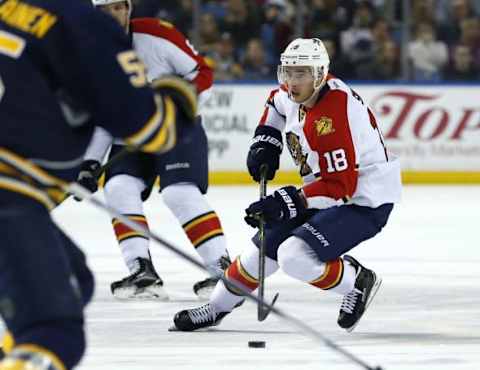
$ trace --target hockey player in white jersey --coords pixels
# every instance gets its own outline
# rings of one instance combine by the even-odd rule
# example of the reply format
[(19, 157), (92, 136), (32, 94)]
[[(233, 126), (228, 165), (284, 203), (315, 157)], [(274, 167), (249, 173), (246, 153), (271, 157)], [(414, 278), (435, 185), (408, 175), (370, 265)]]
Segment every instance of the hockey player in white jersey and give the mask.
[[(281, 64), (278, 68), (279, 88), (271, 92), (248, 154), (247, 166), (254, 180), (260, 181), (262, 165), (268, 165), (267, 178), (272, 180), (279, 165), (279, 158), (283, 145), (282, 133), (284, 131), (287, 145), (304, 181), (303, 187), (285, 186), (264, 199), (253, 203), (246, 210), (246, 223), (258, 228), (260, 214), (266, 222), (265, 238), (266, 250), (265, 276), (269, 276), (280, 268), (288, 275), (323, 290), (327, 290), (343, 296), (338, 318), (338, 325), (348, 331), (353, 330), (378, 290), (382, 279), (373, 271), (363, 266), (353, 257), (345, 254), (361, 243), (377, 234), (386, 224), (394, 203), (399, 201), (401, 192), (400, 168), (398, 159), (388, 153), (373, 113), (360, 96), (341, 80), (328, 73), (329, 57), (320, 39), (296, 39), (290, 43), (281, 56)], [(177, 313), (173, 321), (178, 330), (189, 331), (218, 324), (222, 318), (240, 304), (243, 299), (241, 292), (228, 288), (220, 280), (206, 305)], [(258, 287), (259, 234), (252, 239), (254, 244), (246, 248), (225, 272), (225, 277), (252, 292)]]
[[(178, 150), (173, 150), (161, 156), (132, 153), (113, 164), (106, 171), (105, 195), (107, 203), (132, 220), (148, 226), (142, 203), (149, 196), (156, 179), (160, 175), (160, 184), (163, 200), (182, 226), (187, 236), (203, 260), (212, 276), (195, 284), (193, 288), (195, 293), (201, 297), (207, 298), (223, 271), (230, 263), (220, 220), (205, 198), (208, 185), (208, 141), (202, 125), (199, 121), (190, 132), (179, 135)], [(147, 67), (147, 75), (150, 82), (166, 75), (178, 75), (191, 82), (199, 93), (199, 106), (209, 97), (214, 75), (202, 56), (196, 52), (185, 37), (171, 24), (157, 19), (149, 18), (130, 19), (132, 7), (130, 0), (93, 0), (94, 5), (114, 17), (131, 36), (134, 48)], [(149, 298), (168, 299), (162, 280), (155, 270), (149, 252), (149, 240), (144, 235), (133, 230), (114, 218), (112, 223), (125, 262), (130, 272), (129, 276), (110, 285), (113, 295), (118, 298)], [(107, 151), (112, 143), (111, 138), (103, 129), (97, 128), (85, 158), (78, 181), (92, 191), (97, 191), (97, 172)], [(124, 149), (122, 143), (115, 143), (109, 155), (110, 160)]]

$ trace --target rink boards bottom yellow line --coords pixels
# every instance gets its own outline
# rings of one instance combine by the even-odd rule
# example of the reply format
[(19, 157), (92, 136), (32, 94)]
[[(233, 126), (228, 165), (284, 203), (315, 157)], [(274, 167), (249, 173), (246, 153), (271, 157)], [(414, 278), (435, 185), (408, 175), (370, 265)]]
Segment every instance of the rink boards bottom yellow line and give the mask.
[[(424, 171), (404, 171), (402, 174), (402, 182), (405, 184), (480, 184), (480, 172), (458, 172), (450, 171), (446, 172)], [(247, 172), (237, 171), (216, 171), (209, 174), (210, 185), (226, 185), (255, 184)], [(297, 172), (291, 171), (279, 171), (276, 175), (275, 179), (269, 182), (273, 184), (300, 184), (301, 180)]]
[[(434, 172), (404, 171), (402, 174), (402, 180), (403, 184), (457, 184), (461, 185), (470, 184), (480, 184), (480, 172)], [(239, 171), (214, 171), (209, 174), (209, 183), (212, 185), (238, 185), (247, 184), (251, 185), (255, 184), (247, 172)], [(275, 179), (269, 182), (269, 184), (301, 184), (301, 179), (297, 172), (293, 171), (278, 171), (276, 175)], [(100, 185), (103, 186), (103, 175), (100, 181)], [(156, 186), (160, 185), (157, 178)]]

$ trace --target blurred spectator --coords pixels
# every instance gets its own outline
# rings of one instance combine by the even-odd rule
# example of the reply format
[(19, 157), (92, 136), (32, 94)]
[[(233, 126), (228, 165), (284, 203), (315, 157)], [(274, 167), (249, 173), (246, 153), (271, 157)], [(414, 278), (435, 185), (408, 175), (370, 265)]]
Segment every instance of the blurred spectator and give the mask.
[[(311, 37), (316, 37), (322, 39), (334, 39), (337, 41), (339, 29), (336, 14), (336, 2), (327, 0), (312, 0), (311, 6), (309, 9), (309, 33)], [(347, 21), (345, 12), (341, 15), (345, 18), (343, 20), (345, 24)]]
[(272, 65), (277, 63), (281, 52), (283, 51), (291, 40), (293, 33), (293, 29), (285, 20), (286, 0), (267, 0), (264, 6), (264, 19), (261, 27), (260, 36), (265, 50), (267, 54), (267, 62)]
[(265, 50), (262, 43), (260, 39), (254, 38), (247, 43), (246, 50), (243, 61), (242, 65), (244, 70), (243, 78), (247, 80), (270, 80), (274, 79), (274, 74), (271, 65), (267, 63)]
[[(436, 14), (436, 19), (440, 24), (445, 24), (454, 21), (451, 16), (458, 12), (464, 12), (464, 9), (468, 9), (468, 17), (480, 16), (480, 0), (436, 0), (435, 8)], [(461, 19), (465, 18), (463, 15)]]
[(324, 39), (322, 40), (330, 58), (330, 64), (329, 71), (334, 75), (342, 79), (349, 79), (353, 77), (352, 72), (352, 68), (347, 59), (345, 59), (342, 55), (338, 53), (335, 41), (332, 39)]
[(413, 25), (417, 25), (421, 23), (429, 23), (435, 25), (436, 21), (435, 16), (435, 4), (434, 0), (415, 0), (411, 1), (412, 7), (412, 15)]
[(367, 50), (362, 49), (368, 44), (372, 44), (373, 36), (370, 28), (373, 23), (374, 17), (373, 10), (369, 2), (361, 2), (357, 7), (354, 14), (352, 27), (345, 31), (341, 32), (340, 37), (340, 42), (342, 54), (350, 57), (352, 50), (359, 51), (363, 53)]
[(376, 47), (375, 55), (374, 59), (370, 63), (366, 63), (360, 66), (356, 70), (357, 78), (365, 80), (398, 80), (400, 77), (400, 60), (397, 45), (391, 40), (386, 40)]
[(202, 1), (202, 5), (201, 10), (202, 13), (211, 13), (217, 20), (223, 18), (226, 14), (226, 10), (223, 1), (213, 0), (210, 0), (206, 1)]
[(230, 81), (243, 77), (243, 70), (241, 66), (237, 61), (235, 54), (235, 50), (232, 38), (228, 33), (223, 33), (220, 40), (216, 45), (215, 52), (210, 56), (214, 61), (214, 77), (216, 81)]
[(385, 0), (382, 5), (377, 7), (378, 14), (382, 14), (382, 15), (390, 24), (393, 27), (399, 26), (402, 21), (403, 17), (402, 12), (403, 14), (403, 4), (402, 0)]
[(390, 27), (386, 20), (382, 18), (379, 18), (374, 21), (371, 31), (373, 40), (376, 46), (376, 47), (380, 47), (384, 43), (392, 40), (391, 32), (390, 31)]
[(474, 63), (477, 67), (480, 66), (480, 22), (478, 18), (470, 18), (462, 21), (460, 25), (461, 35), (460, 33), (459, 43), (468, 47), (469, 48), (474, 60)]
[[(297, 0), (200, 0), (201, 11), (198, 34), (192, 37), (194, 0), (133, 0), (135, 16), (151, 16), (173, 22), (182, 32), (198, 42), (197, 49), (214, 60), (216, 67), (216, 79), (225, 81), (240, 78), (255, 79), (274, 78), (275, 69), (280, 53), (304, 24), (304, 37), (317, 37), (323, 40), (331, 55), (331, 72), (347, 79), (396, 79), (401, 75), (400, 51), (404, 0), (305, 0), (304, 17), (300, 17)], [(410, 0), (409, 22), (414, 28), (406, 50), (411, 66), (411, 79), (416, 80), (440, 81), (444, 72), (448, 79), (471, 79), (480, 67), (480, 0)], [(298, 19), (305, 23), (297, 24)]]
[(442, 76), (442, 70), (445, 66), (448, 58), (448, 53), (446, 44), (444, 42), (437, 40), (433, 26), (430, 23), (422, 22), (417, 25), (416, 37), (414, 41), (410, 42), (408, 46), (408, 54), (413, 70), (413, 80), (432, 81), (439, 81)]
[(217, 23), (213, 15), (209, 13), (205, 13), (200, 16), (199, 27), (199, 44), (197, 47), (199, 51), (203, 54), (208, 55), (212, 54), (215, 50), (216, 44), (220, 39), (220, 34)]
[(453, 81), (461, 81), (478, 82), (479, 76), (479, 69), (474, 65), (472, 56), (470, 48), (464, 45), (459, 45), (454, 48), (452, 56), (452, 60), (448, 69), (445, 74), (445, 79)]
[(448, 17), (442, 21), (439, 27), (439, 39), (443, 40), (449, 45), (451, 45), (458, 42), (460, 38), (461, 34), (461, 30), (460, 26), (463, 21), (473, 16), (473, 11), (468, 0), (453, 0), (448, 2)]
[(387, 80), (397, 80), (401, 77), (400, 58), (399, 54), (399, 50), (396, 44), (391, 40), (385, 40), (378, 49), (376, 61), (377, 61), (377, 65), (375, 69), (375, 73), (372, 79)]
[(226, 0), (226, 14), (224, 18), (220, 20), (219, 25), (221, 31), (230, 33), (232, 36), (236, 47), (244, 48), (251, 37), (259, 34), (259, 18), (257, 9), (251, 2), (247, 3), (248, 0)]
[(193, 26), (193, 4), (192, 0), (181, 0), (176, 2), (175, 6), (172, 11), (172, 17), (174, 21), (175, 26), (183, 33), (189, 36), (192, 40), (191, 33)]

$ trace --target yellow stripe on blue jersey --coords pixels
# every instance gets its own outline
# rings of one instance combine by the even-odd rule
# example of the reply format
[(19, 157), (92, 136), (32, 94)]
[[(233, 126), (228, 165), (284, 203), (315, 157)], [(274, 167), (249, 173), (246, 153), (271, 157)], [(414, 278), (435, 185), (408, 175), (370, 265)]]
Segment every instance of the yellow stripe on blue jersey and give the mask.
[(0, 147), (0, 161), (8, 165), (9, 165), (23, 175), (29, 176), (35, 181), (45, 186), (56, 187), (66, 185), (66, 183), (59, 179), (52, 176), (47, 173), (24, 158), (4, 148)]
[(66, 183), (48, 174), (27, 160), (15, 154), (4, 148), (0, 148), (0, 188), (27, 196), (43, 204), (46, 208), (50, 210), (60, 203), (66, 198), (67, 194), (58, 187), (66, 185)]
[(0, 53), (4, 54), (15, 59), (19, 57), (22, 53), (25, 47), (25, 40), (11, 33), (4, 31), (0, 31)]
[(175, 132), (176, 126), (175, 122), (176, 118), (176, 112), (175, 105), (170, 97), (165, 97), (162, 104), (159, 97), (156, 97), (157, 106), (158, 108), (156, 112), (143, 128), (135, 134), (127, 138), (125, 141), (128, 145), (132, 145), (139, 148), (141, 151), (151, 153), (157, 153), (164, 152), (171, 149), (176, 144), (176, 136)]
[[(41, 363), (45, 368), (57, 370), (66, 370), (66, 366), (56, 354), (45, 348), (34, 344), (18, 344), (13, 350), (10, 356), (6, 357), (5, 361), (1, 364), (5, 366), (5, 369), (13, 370), (18, 369), (35, 369), (34, 364)], [(13, 366), (8, 366), (9, 362)], [(14, 365), (18, 364), (18, 366)]]
[(5, 176), (0, 175), (0, 189), (2, 189), (24, 195), (35, 200), (45, 206), (49, 211), (56, 207), (57, 204), (51, 199), (47, 193), (31, 185), (16, 179)]
[(0, 20), (1, 20), (12, 27), (32, 35), (38, 38), (42, 39), (57, 21), (57, 16), (40, 7), (31, 5), (18, 0), (8, 0), (0, 5)]

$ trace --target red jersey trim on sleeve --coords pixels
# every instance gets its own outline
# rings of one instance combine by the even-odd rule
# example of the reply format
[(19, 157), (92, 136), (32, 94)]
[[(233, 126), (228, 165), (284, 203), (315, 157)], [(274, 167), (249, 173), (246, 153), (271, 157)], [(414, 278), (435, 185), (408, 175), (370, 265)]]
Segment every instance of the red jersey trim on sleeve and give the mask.
[(274, 99), (275, 95), (279, 92), (280, 89), (275, 89), (271, 91), (269, 96), (267, 100), (265, 108), (260, 120), (259, 124), (260, 126), (265, 125), (268, 114), (270, 107), (272, 107), (276, 110)]
[(154, 18), (137, 18), (131, 20), (131, 31), (135, 33), (142, 33), (158, 37), (169, 41), (197, 62), (198, 75), (190, 82), (195, 84), (198, 94), (210, 88), (213, 84), (213, 71), (207, 64), (204, 58), (197, 52), (193, 48), (187, 38), (170, 23)]

